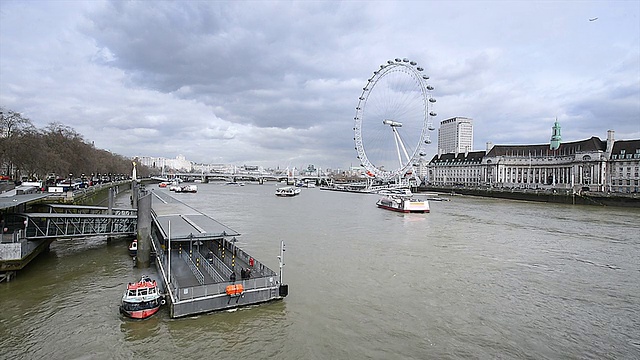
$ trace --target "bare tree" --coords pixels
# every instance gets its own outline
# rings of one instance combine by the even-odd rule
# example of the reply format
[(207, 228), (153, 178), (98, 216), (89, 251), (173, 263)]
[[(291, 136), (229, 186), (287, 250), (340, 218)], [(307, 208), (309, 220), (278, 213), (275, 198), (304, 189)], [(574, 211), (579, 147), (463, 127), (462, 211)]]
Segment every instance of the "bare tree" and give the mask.
[(33, 126), (28, 118), (23, 117), (20, 113), (0, 107), (0, 164), (5, 175), (12, 177), (16, 177), (17, 174), (14, 173), (15, 153), (15, 147), (21, 145), (19, 140), (20, 131), (33, 128)]
[[(57, 122), (51, 123), (43, 130), (36, 129), (27, 118), (16, 112), (1, 108), (0, 116), (1, 120), (0, 129), (0, 166), (4, 172), (15, 180), (19, 180), (23, 177), (42, 180), (46, 179), (48, 174), (53, 173), (59, 178), (77, 177), (95, 177), (99, 174), (104, 175), (113, 179), (130, 177), (132, 169), (132, 160), (117, 154), (101, 149), (96, 149), (92, 143), (87, 143), (80, 134), (70, 127)], [(137, 170), (140, 176), (152, 175), (152, 171), (148, 167), (138, 165)]]

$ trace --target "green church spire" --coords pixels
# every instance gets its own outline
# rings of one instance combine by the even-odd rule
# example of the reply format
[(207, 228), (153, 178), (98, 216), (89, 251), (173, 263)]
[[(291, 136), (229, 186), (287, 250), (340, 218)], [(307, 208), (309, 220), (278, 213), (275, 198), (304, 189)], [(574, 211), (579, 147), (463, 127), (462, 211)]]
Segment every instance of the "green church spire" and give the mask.
[(552, 129), (552, 134), (550, 142), (550, 150), (556, 150), (559, 148), (561, 141), (561, 129), (556, 116), (556, 120)]

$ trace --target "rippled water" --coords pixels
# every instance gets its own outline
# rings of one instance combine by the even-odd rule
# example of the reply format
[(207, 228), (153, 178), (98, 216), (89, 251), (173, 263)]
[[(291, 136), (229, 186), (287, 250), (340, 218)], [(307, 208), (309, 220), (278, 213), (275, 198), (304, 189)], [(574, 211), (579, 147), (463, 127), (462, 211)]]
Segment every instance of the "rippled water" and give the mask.
[(2, 358), (53, 359), (207, 358), (354, 359), (453, 359), (465, 358), (544, 359), (573, 358), (600, 359), (640, 359), (640, 209), (559, 205), (456, 196), (449, 202), (431, 202), (431, 214), (399, 214), (375, 208), (376, 196), (305, 189), (297, 198), (276, 198), (273, 184), (233, 187), (216, 184), (199, 184), (199, 193), (174, 195), (243, 234), (238, 245), (275, 270), (280, 240), (286, 243), (284, 282), (290, 285), (290, 294), (284, 301), (183, 319), (170, 319), (166, 309), (148, 320), (134, 321), (122, 317), (117, 310), (124, 286), (145, 271), (133, 268), (124, 238), (107, 243), (104, 238), (60, 240), (9, 283), (0, 284), (0, 342)]

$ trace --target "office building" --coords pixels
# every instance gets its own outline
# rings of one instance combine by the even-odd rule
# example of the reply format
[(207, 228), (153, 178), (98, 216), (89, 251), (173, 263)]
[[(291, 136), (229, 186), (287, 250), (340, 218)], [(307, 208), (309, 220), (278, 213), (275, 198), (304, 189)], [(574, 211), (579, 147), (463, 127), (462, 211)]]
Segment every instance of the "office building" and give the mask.
[(471, 152), (473, 148), (473, 126), (472, 119), (463, 117), (454, 117), (441, 121), (438, 131), (438, 154), (454, 153), (454, 154)]

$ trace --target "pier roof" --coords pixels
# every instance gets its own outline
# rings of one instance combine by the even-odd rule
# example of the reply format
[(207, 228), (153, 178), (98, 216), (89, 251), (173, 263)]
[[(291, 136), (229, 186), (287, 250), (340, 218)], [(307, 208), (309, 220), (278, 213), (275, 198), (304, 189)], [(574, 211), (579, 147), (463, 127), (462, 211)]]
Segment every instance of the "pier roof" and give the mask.
[(156, 222), (163, 233), (162, 235), (166, 238), (170, 237), (172, 241), (199, 239), (203, 240), (237, 236), (241, 234), (210, 217), (194, 209), (163, 191), (152, 191), (152, 210)]
[(0, 196), (0, 209), (5, 209), (14, 207), (49, 196), (49, 194), (24, 194), (22, 195)]

